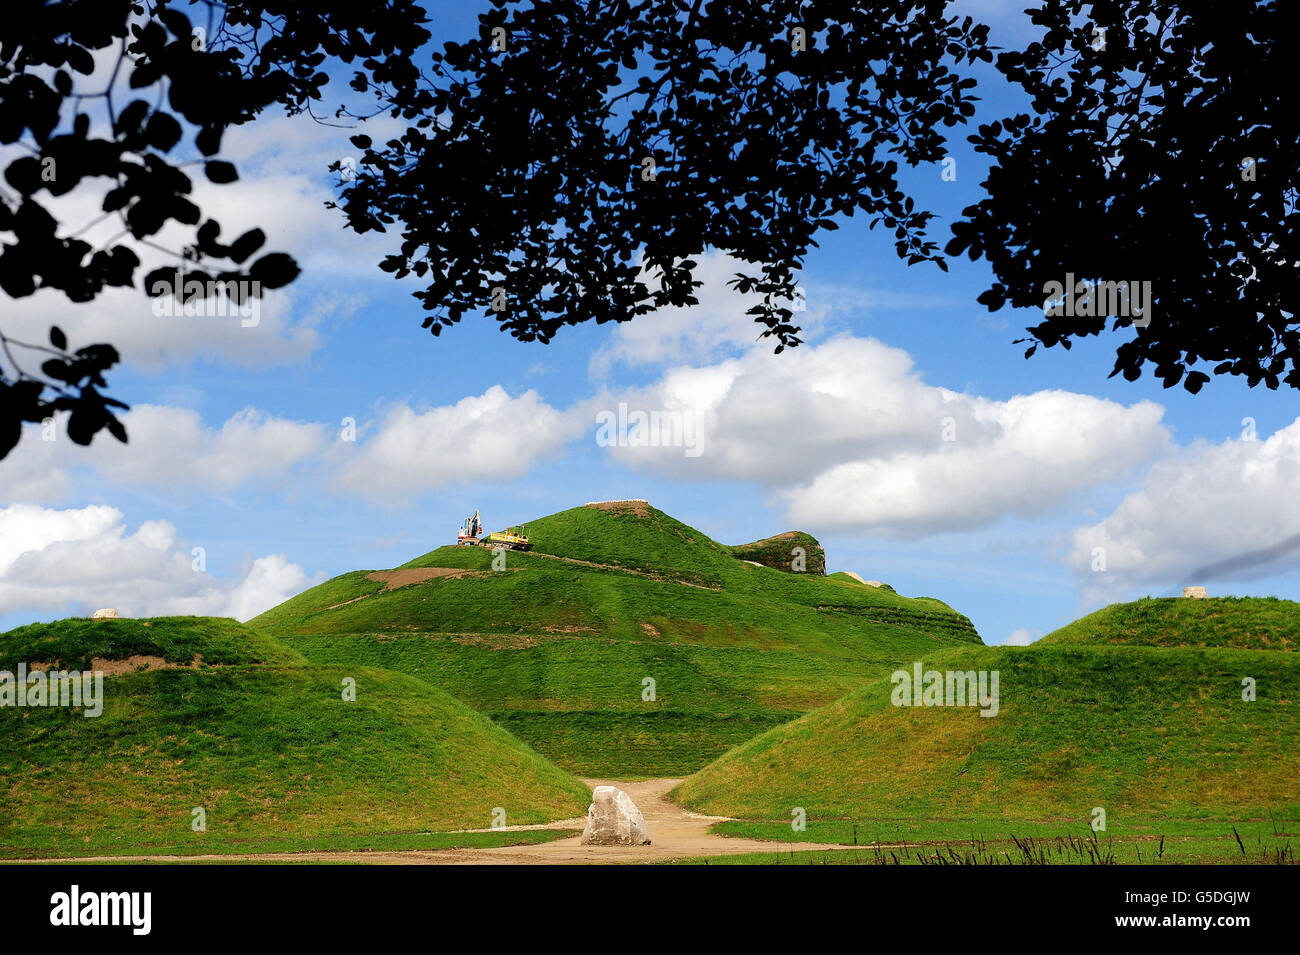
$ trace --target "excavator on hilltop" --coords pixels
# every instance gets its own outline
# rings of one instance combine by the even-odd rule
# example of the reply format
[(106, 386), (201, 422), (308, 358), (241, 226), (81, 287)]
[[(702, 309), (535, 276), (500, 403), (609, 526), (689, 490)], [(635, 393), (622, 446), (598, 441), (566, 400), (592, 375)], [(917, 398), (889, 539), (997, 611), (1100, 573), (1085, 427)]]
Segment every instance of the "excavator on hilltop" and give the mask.
[(483, 525), (477, 508), (473, 515), (467, 518), (461, 525), (457, 538), (457, 545), (482, 546), (490, 548), (503, 547), (507, 549), (524, 551), (530, 549), (531, 545), (526, 533), (526, 527), (508, 528), (503, 532), (494, 532), (485, 536), (483, 534)]
[(477, 508), (473, 515), (465, 520), (461, 526), (457, 538), (457, 544), (473, 546), (479, 545), (483, 530), (479, 512)]

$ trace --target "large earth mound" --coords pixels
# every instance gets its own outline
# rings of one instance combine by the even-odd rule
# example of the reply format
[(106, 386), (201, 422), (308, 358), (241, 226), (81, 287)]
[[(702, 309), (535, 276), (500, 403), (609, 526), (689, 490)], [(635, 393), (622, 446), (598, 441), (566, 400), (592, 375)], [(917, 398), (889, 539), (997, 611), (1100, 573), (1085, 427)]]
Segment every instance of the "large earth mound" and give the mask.
[(982, 642), (968, 619), (936, 599), (907, 597), (844, 580), (753, 565), (701, 532), (640, 501), (581, 506), (526, 523), (533, 550), (507, 553), (503, 568), (485, 548), (443, 546), (410, 562), (404, 568), (454, 568), (474, 573), (446, 574), (392, 588), (366, 569), (336, 577), (249, 622), (317, 662), (388, 668), (429, 682), (489, 716), (569, 771), (595, 776), (671, 776), (693, 772), (738, 743), (823, 705), (917, 654)]
[(1051, 633), (1039, 640), (1043, 644), (1116, 644), (1120, 645), (1221, 647), (1293, 651), (1300, 648), (1300, 603), (1271, 597), (1224, 597), (1220, 598), (1151, 598), (1108, 606)]
[[(204, 846), (268, 848), (294, 840), (491, 827), (498, 807), (511, 825), (581, 816), (590, 795), (585, 787), (487, 719), (433, 686), (407, 676), (363, 667), (308, 665), (294, 652), (232, 620), (205, 618), (100, 621), (72, 620), (31, 626), (0, 635), (0, 671), (91, 668), (103, 670), (102, 713), (94, 718), (72, 707), (0, 706), (0, 856), (139, 851), (202, 851)], [(196, 808), (203, 810), (207, 832), (193, 830)]]
[[(675, 794), (689, 809), (756, 820), (789, 819), (794, 806), (821, 820), (1066, 821), (1085, 827), (1095, 807), (1103, 807), (1110, 819), (1300, 819), (1300, 658), (1295, 653), (1232, 648), (1237, 637), (1220, 632), (1217, 647), (1200, 647), (1208, 631), (1197, 625), (1185, 631), (1163, 630), (1158, 645), (1069, 645), (1044, 641), (1027, 648), (971, 648), (924, 655), (923, 670), (1000, 673), (997, 715), (982, 717), (977, 706), (895, 706), (896, 682), (881, 678), (793, 723), (775, 729), (730, 752), (684, 782)], [(1179, 613), (1216, 613), (1183, 607)]]

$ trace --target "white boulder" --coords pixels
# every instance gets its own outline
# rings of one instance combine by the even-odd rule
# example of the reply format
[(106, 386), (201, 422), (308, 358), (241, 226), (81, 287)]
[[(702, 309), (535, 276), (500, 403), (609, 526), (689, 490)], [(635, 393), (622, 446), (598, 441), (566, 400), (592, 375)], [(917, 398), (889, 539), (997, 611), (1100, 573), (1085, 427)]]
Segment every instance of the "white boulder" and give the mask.
[(647, 845), (651, 843), (642, 813), (624, 791), (614, 786), (597, 786), (593, 791), (593, 801), (588, 812), (588, 821), (581, 838), (581, 845)]
[(92, 619), (96, 620), (113, 619), (119, 618), (118, 610), (111, 608), (104, 608), (95, 611)]
[(863, 584), (877, 588), (885, 586), (884, 584), (877, 580), (871, 580), (865, 579), (860, 575), (852, 571), (844, 571), (845, 574)]

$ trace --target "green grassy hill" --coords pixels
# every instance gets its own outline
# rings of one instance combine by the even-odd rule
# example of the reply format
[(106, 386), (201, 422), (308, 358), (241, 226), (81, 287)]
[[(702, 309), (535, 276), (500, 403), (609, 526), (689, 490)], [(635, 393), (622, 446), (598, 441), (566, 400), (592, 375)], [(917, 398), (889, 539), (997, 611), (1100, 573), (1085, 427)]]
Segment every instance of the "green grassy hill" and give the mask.
[(317, 662), (383, 667), (425, 680), (489, 716), (567, 770), (593, 775), (671, 775), (693, 771), (740, 742), (830, 701), (917, 654), (981, 642), (969, 620), (936, 599), (913, 599), (848, 581), (754, 566), (704, 534), (643, 503), (576, 508), (527, 523), (533, 552), (507, 554), (505, 570), (493, 571), (490, 551), (443, 546), (391, 572), (358, 571), (330, 580), (249, 622)]
[[(977, 708), (894, 706), (890, 678), (878, 679), (787, 726), (779, 727), (728, 753), (680, 785), (674, 796), (691, 809), (749, 820), (728, 830), (789, 840), (792, 808), (805, 809), (809, 828), (795, 838), (850, 841), (851, 837), (933, 839), (1087, 833), (1094, 807), (1105, 808), (1110, 835), (1151, 836), (1210, 832), (1235, 855), (1233, 825), (1257, 824), (1294, 839), (1300, 817), (1300, 659), (1293, 653), (1232, 647), (1239, 637), (1221, 627), (1224, 607), (1203, 601), (1178, 601), (1149, 639), (1160, 646), (1107, 645), (1134, 637), (1138, 628), (1110, 631), (1091, 616), (1065, 629), (1081, 636), (1088, 620), (1097, 645), (1070, 645), (1059, 639), (1025, 648), (966, 648), (921, 657), (927, 670), (999, 671), (999, 714), (982, 718)], [(1236, 603), (1237, 624), (1246, 635), (1271, 633), (1277, 602)], [(1113, 620), (1147, 620), (1154, 611), (1145, 601), (1104, 611)], [(1246, 676), (1256, 680), (1256, 700), (1241, 699)]]
[(1271, 597), (1226, 597), (1194, 599), (1172, 598), (1149, 598), (1129, 603), (1112, 605), (1088, 615), (1043, 637), (1039, 644), (1107, 644), (1161, 646), (1187, 646), (1294, 651), (1300, 647), (1300, 603)]
[[(492, 826), (494, 808), (505, 808), (507, 824), (536, 823), (583, 814), (589, 800), (587, 789), (486, 718), (430, 685), (400, 674), (354, 666), (311, 666), (267, 637), (231, 621), (201, 617), (95, 622), (76, 620), (25, 627), (0, 636), (0, 670), (15, 670), (17, 662), (105, 668), (103, 715), (93, 719), (68, 708), (0, 707), (0, 857), (136, 852), (200, 852), (386, 844), (421, 845), (418, 834)], [(207, 832), (190, 830), (195, 806), (207, 811)], [(343, 701), (344, 678), (355, 679), (356, 701)]]
[(231, 619), (206, 617), (168, 617), (145, 619), (126, 618), (99, 620), (75, 618), (17, 628), (0, 636), (0, 670), (13, 670), (19, 662), (58, 661), (64, 669), (88, 669), (95, 658), (120, 661), (136, 655), (162, 658), (163, 662), (179, 665), (240, 665), (260, 663), (280, 664), (303, 663), (302, 657), (277, 641)]

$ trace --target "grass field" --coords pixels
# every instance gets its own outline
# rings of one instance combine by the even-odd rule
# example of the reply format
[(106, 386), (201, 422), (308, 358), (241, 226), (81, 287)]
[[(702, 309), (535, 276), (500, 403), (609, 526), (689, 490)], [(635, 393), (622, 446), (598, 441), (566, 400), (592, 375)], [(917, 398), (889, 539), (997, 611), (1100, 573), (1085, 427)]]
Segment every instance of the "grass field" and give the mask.
[[(1094, 833), (1088, 823), (1038, 820), (994, 821), (983, 819), (961, 821), (915, 818), (853, 822), (841, 820), (810, 821), (803, 831), (795, 832), (788, 821), (740, 821), (719, 823), (713, 829), (721, 835), (768, 840), (778, 844), (839, 843), (848, 846), (881, 846), (880, 859), (873, 850), (867, 857), (886, 864), (901, 862), (953, 861), (953, 853), (970, 862), (1033, 864), (1042, 861), (1064, 864), (1096, 864), (1106, 860), (1117, 864), (1294, 863), (1300, 844), (1300, 819), (1193, 820), (1164, 818), (1146, 819), (1108, 816), (1106, 830)], [(1042, 850), (1046, 856), (1026, 856), (1026, 849)]]
[(938, 822), (932, 835), (914, 840), (878, 846), (862, 843), (860, 848), (839, 850), (797, 850), (793, 843), (786, 850), (674, 860), (674, 864), (735, 865), (1195, 865), (1296, 864), (1300, 833), (1276, 834), (1258, 824), (1168, 835), (1168, 830), (1180, 827), (1154, 823), (1155, 834), (1094, 834), (1089, 830), (1066, 834), (1015, 835), (1012, 831), (997, 836), (947, 837), (938, 834), (946, 827)]
[[(384, 832), (341, 834), (305, 837), (283, 837), (261, 834), (237, 836), (221, 835), (208, 838), (209, 833), (192, 833), (175, 841), (122, 840), (108, 847), (99, 846), (93, 850), (98, 857), (108, 859), (141, 855), (185, 857), (187, 864), (191, 857), (206, 855), (226, 856), (272, 854), (357, 853), (357, 862), (364, 863), (366, 853), (436, 851), (451, 849), (480, 849), (539, 844), (573, 836), (573, 830), (528, 829), (485, 832)], [(0, 864), (21, 858), (70, 859), (84, 858), (89, 847), (64, 844), (53, 850), (45, 847), (33, 848), (29, 857), (18, 851), (0, 855)], [(293, 862), (292, 858), (283, 858), (275, 862)]]

